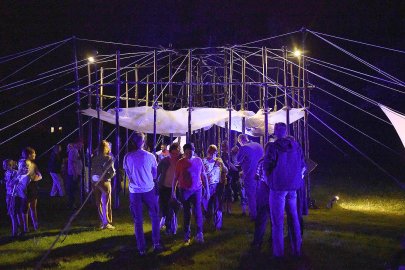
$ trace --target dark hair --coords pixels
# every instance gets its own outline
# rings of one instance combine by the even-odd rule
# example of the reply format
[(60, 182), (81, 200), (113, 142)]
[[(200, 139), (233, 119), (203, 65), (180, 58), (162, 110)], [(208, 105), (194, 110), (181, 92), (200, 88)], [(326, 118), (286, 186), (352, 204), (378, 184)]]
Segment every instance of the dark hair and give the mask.
[(28, 158), (31, 154), (35, 153), (35, 150), (31, 147), (27, 147), (22, 151), (21, 156), (21, 158), (24, 159), (28, 159)]
[(141, 147), (142, 142), (144, 142), (145, 135), (143, 134), (145, 133), (140, 132), (136, 132), (131, 136), (131, 140), (135, 148), (136, 149), (140, 149)]
[(169, 152), (173, 152), (172, 151), (180, 148), (180, 147), (179, 143), (172, 143), (169, 148)]
[(274, 128), (276, 128), (276, 126), (279, 126), (285, 128), (288, 126), (284, 123), (282, 122), (277, 122), (276, 124), (275, 122)]
[(185, 150), (189, 149), (193, 151), (195, 151), (195, 148), (193, 143), (186, 143), (183, 147), (183, 151), (187, 151)]

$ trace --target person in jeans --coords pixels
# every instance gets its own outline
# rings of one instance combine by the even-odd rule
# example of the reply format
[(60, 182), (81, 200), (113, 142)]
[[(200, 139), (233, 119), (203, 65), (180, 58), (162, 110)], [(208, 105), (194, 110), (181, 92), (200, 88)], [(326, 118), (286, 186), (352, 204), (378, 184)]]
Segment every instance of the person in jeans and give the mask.
[(203, 233), (203, 220), (201, 203), (203, 194), (203, 182), (204, 184), (206, 201), (210, 197), (208, 181), (201, 158), (194, 156), (195, 149), (193, 143), (186, 143), (183, 147), (184, 157), (177, 162), (175, 174), (175, 178), (173, 182), (172, 193), (172, 197), (176, 199), (176, 188), (178, 184), (180, 195), (180, 199), (183, 203), (184, 217), (183, 215), (184, 223), (184, 241), (186, 246), (191, 243), (191, 231), (190, 227), (191, 221), (191, 205), (194, 205), (193, 214), (194, 212), (197, 228), (196, 240), (199, 244), (204, 242)]
[(92, 178), (91, 177), (93, 191), (95, 198), (96, 205), (101, 222), (101, 229), (107, 229), (112, 230), (116, 228), (112, 224), (112, 217), (111, 182), (111, 178), (115, 176), (115, 172), (113, 160), (110, 154), (111, 150), (110, 145), (106, 140), (101, 141), (101, 142), (97, 152), (92, 158), (91, 166)]
[(258, 143), (250, 141), (245, 133), (238, 136), (238, 141), (241, 146), (237, 155), (237, 162), (241, 165), (243, 173), (243, 184), (245, 191), (248, 203), (249, 213), (250, 218), (253, 222), (256, 218), (256, 194), (257, 182), (258, 182), (255, 178), (258, 162), (263, 155), (263, 150), (262, 146)]
[(130, 210), (133, 218), (138, 251), (141, 256), (146, 255), (146, 246), (143, 228), (143, 205), (147, 206), (152, 224), (152, 240), (155, 253), (163, 250), (160, 240), (159, 212), (158, 197), (155, 188), (154, 178), (157, 176), (157, 164), (155, 156), (151, 153), (147, 152), (143, 148), (145, 141), (145, 135), (142, 133), (134, 133), (131, 138), (134, 148), (134, 150), (126, 154), (123, 161), (123, 167), (129, 179), (129, 188)]
[(293, 137), (286, 136), (286, 124), (282, 123), (276, 123), (274, 129), (274, 134), (276, 138), (275, 143), (269, 143), (269, 151), (265, 154), (263, 166), (266, 172), (266, 177), (270, 190), (269, 201), (272, 226), (272, 236), (273, 256), (279, 258), (284, 256), (284, 208), (290, 217), (292, 222), (292, 236), (291, 247), (293, 256), (301, 256), (301, 251), (302, 239), (299, 219), (297, 209), (297, 195), (296, 191), (302, 187), (303, 183), (302, 175), (305, 169), (305, 163), (303, 157), (302, 150), (299, 144), (295, 141)]
[(208, 204), (206, 214), (207, 223), (209, 224), (213, 215), (214, 217), (214, 225), (217, 231), (222, 228), (222, 198), (224, 187), (226, 183), (226, 176), (228, 172), (227, 168), (224, 164), (221, 158), (217, 158), (218, 151), (216, 145), (210, 145), (207, 150), (207, 157), (203, 159), (203, 162), (208, 179), (210, 195), (211, 195)]

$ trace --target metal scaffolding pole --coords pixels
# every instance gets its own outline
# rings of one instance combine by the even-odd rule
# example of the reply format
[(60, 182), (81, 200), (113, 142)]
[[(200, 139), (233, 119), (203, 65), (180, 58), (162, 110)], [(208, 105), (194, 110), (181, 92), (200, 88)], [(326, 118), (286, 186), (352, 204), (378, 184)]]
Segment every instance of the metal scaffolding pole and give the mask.
[(228, 164), (230, 164), (231, 160), (230, 161), (230, 156), (232, 145), (232, 129), (231, 131), (232, 123), (232, 91), (233, 71), (233, 49), (230, 49), (230, 56), (229, 54), (230, 59), (229, 64), (230, 62), (229, 69), (229, 75), (228, 94), (228, 108), (227, 108), (229, 113), (228, 120)]
[(114, 202), (114, 207), (118, 209), (120, 204), (119, 197), (120, 173), (120, 133), (119, 135), (120, 128), (119, 121), (120, 99), (121, 92), (120, 63), (120, 51), (116, 51), (116, 94), (115, 123), (115, 140), (116, 138), (115, 147), (115, 163), (114, 165), (116, 169), (116, 174), (114, 180), (113, 186)]
[[(305, 41), (306, 31), (307, 30), (303, 29), (302, 48), (303, 53), (302, 56), (302, 67), (303, 73), (302, 77), (304, 90), (303, 93), (303, 104), (305, 108), (304, 115), (304, 155), (306, 160), (310, 160), (309, 151), (309, 112), (308, 114), (309, 106), (310, 90), (308, 86), (308, 77), (306, 73), (306, 68), (305, 53), (304, 55), (305, 49)], [(304, 177), (305, 183), (305, 196), (306, 200), (304, 205), (303, 214), (306, 215), (308, 214), (308, 209), (311, 199), (311, 195), (310, 176), (308, 172)]]
[[(242, 80), (241, 101), (241, 111), (245, 111), (245, 103), (246, 85), (246, 61), (245, 57), (243, 57), (241, 58), (242, 64), (242, 75), (241, 82)], [(244, 117), (242, 117), (242, 134), (245, 134), (246, 130), (246, 118)]]
[(157, 108), (158, 110), (157, 103), (157, 87), (158, 85), (156, 84), (157, 80), (157, 65), (156, 50), (154, 50), (153, 57), (154, 78), (153, 93), (153, 107), (154, 113), (153, 132), (153, 154), (156, 155), (156, 134), (157, 112)]
[[(79, 84), (78, 65), (77, 58), (76, 37), (72, 37), (73, 45), (73, 52), (75, 67), (75, 72), (74, 76), (75, 82), (76, 99), (77, 113), (78, 125), (79, 139), (82, 143), (83, 139), (83, 129), (81, 111), (81, 92)], [(83, 203), (85, 195), (84, 188), (84, 174), (85, 176), (84, 166), (82, 166), (82, 169), (80, 183), (80, 192), (81, 202)], [(83, 148), (78, 151), (81, 152), (82, 163), (84, 164), (84, 153)]]
[(186, 138), (187, 143), (190, 143), (191, 141), (191, 132), (192, 104), (192, 85), (191, 87), (192, 79), (192, 51), (190, 50), (188, 50), (189, 59), (188, 60), (187, 80), (187, 85), (188, 105), (188, 125), (187, 140)]
[(265, 145), (268, 141), (268, 134), (269, 136), (268, 125), (269, 121), (268, 116), (269, 111), (268, 102), (268, 95), (267, 78), (268, 62), (267, 55), (267, 51), (266, 47), (262, 47), (262, 60), (263, 86), (264, 98), (263, 102), (264, 122), (265, 127), (264, 132), (264, 143)]
[[(87, 169), (87, 180), (88, 178), (87, 185), (87, 191), (91, 190), (91, 167), (92, 147), (93, 142), (92, 141), (93, 134), (92, 123), (92, 117), (89, 117), (88, 126), (87, 148), (86, 152), (87, 164), (88, 171)], [(91, 71), (91, 63), (89, 60), (87, 64), (88, 80), (88, 101), (87, 108), (91, 110), (92, 104), (92, 91), (93, 87), (90, 85), (92, 84), (91, 77), (92, 72)]]
[(286, 47), (284, 47), (282, 48), (283, 52), (283, 58), (284, 76), (284, 81), (283, 85), (284, 91), (284, 104), (286, 112), (286, 119), (287, 131), (287, 135), (290, 135), (290, 120), (289, 109), (290, 111), (288, 95), (287, 78), (288, 74), (287, 65), (287, 51)]

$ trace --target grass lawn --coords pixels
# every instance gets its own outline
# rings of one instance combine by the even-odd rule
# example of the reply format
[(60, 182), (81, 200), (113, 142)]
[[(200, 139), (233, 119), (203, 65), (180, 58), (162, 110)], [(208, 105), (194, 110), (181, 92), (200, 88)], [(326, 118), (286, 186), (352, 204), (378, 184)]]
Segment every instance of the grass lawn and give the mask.
[[(117, 230), (111, 231), (98, 229), (99, 224), (95, 208), (91, 205), (86, 206), (74, 222), (69, 233), (58, 242), (42, 266), (45, 269), (221, 269), (384, 269), (394, 254), (400, 250), (400, 237), (405, 234), (405, 192), (384, 182), (360, 183), (347, 179), (313, 180), (312, 197), (317, 199), (318, 209), (310, 210), (310, 215), (305, 217), (305, 227), (303, 249), (303, 257), (298, 260), (288, 259), (281, 263), (271, 260), (271, 248), (267, 242), (262, 248), (261, 252), (252, 252), (249, 247), (253, 238), (254, 224), (240, 214), (240, 208), (236, 202), (233, 206), (233, 214), (224, 217), (224, 230), (217, 232), (205, 225), (205, 244), (193, 243), (188, 247), (183, 246), (181, 225), (177, 236), (169, 237), (162, 233), (162, 239), (168, 250), (158, 255), (153, 254), (150, 249), (147, 256), (141, 258), (137, 254), (132, 221), (129, 214), (127, 198), (122, 197), (121, 208), (113, 211), (114, 222)], [(30, 233), (23, 238), (12, 241), (8, 239), (10, 224), (2, 218), (0, 232), (0, 269), (33, 269), (67, 221), (71, 212), (64, 209), (64, 201), (59, 198), (50, 198), (45, 195), (39, 200), (40, 224), (39, 231)], [(149, 247), (151, 242), (151, 224), (147, 218), (144, 226)], [(326, 204), (335, 195), (339, 195), (340, 199), (332, 209), (327, 209)], [(180, 216), (179, 225), (183, 222)], [(266, 240), (270, 236), (267, 231)]]

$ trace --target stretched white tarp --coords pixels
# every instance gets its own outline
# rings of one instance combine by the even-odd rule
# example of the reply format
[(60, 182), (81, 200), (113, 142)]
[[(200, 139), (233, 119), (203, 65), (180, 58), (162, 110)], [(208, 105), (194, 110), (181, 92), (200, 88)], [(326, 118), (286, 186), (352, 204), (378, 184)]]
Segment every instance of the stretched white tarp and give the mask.
[[(156, 130), (157, 134), (168, 135), (172, 132), (174, 136), (180, 136), (185, 135), (188, 130), (188, 108), (183, 108), (173, 111), (169, 111), (159, 108), (157, 114)], [(140, 107), (126, 108), (120, 108), (119, 115), (119, 122), (120, 126), (130, 129), (146, 133), (153, 133), (153, 128), (154, 112), (152, 107), (145, 106)], [(192, 108), (191, 130), (209, 129), (213, 125), (224, 127), (229, 117), (229, 110), (221, 108)], [(252, 135), (264, 135), (264, 119), (263, 110), (256, 113), (249, 111), (232, 111), (231, 126), (231, 130), (242, 132), (242, 118), (245, 117), (246, 121), (246, 133)], [(285, 110), (269, 113), (269, 132), (272, 132), (272, 125), (277, 122), (286, 122)], [(115, 108), (107, 111), (100, 111), (100, 119), (109, 123), (115, 124)], [(290, 109), (290, 124), (304, 116), (302, 109)], [(93, 109), (87, 109), (82, 111), (83, 114), (97, 118), (97, 111)], [(248, 120), (253, 118), (253, 121)]]
[(405, 148), (405, 115), (399, 113), (394, 111), (391, 109), (383, 105), (379, 104), (380, 107), (389, 119), (393, 125), (397, 132)]

